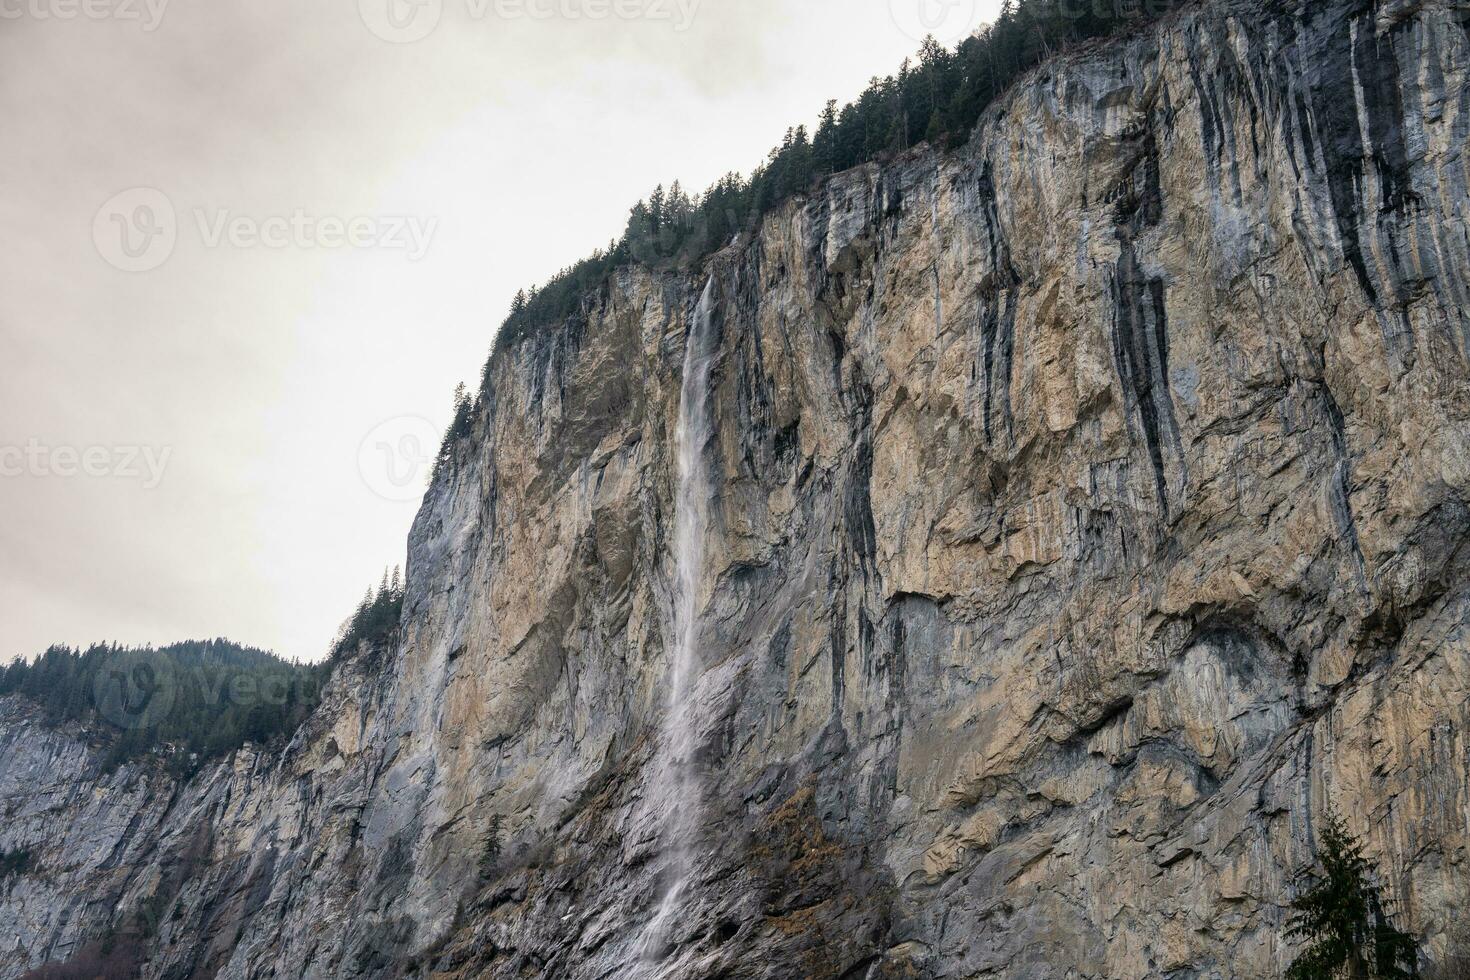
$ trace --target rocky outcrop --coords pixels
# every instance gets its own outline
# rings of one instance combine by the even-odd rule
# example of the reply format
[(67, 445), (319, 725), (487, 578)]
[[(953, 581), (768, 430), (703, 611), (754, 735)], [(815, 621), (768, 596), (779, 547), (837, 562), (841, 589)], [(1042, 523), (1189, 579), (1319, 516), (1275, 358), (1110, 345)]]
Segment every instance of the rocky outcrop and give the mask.
[[(33, 845), (43, 870), (0, 885), (0, 920), (17, 926), (0, 964), (6, 976), (67, 953), (131, 908), (159, 908), (146, 976), (1233, 977), (1278, 975), (1293, 953), (1279, 938), (1296, 868), (1311, 857), (1318, 820), (1334, 806), (1363, 841), (1429, 956), (1470, 894), (1470, 583), (1465, 546), (1470, 529), (1470, 193), (1470, 10), (1451, 0), (1192, 7), (1146, 33), (1060, 57), (1015, 86), (960, 149), (921, 149), (835, 177), (693, 271), (624, 270), (575, 317), (503, 352), (492, 365), (474, 432), (428, 494), (412, 534), (402, 637), (377, 665), (366, 655), (339, 668), (323, 706), (280, 760), (245, 754), (183, 786), (160, 786), (142, 769), (93, 778), (82, 740), (3, 716), (0, 779), (0, 846)], [(657, 789), (674, 583), (675, 448), (686, 337), (704, 291), (710, 290), (712, 435), (701, 451), (710, 489), (695, 626), (695, 788), (677, 799)], [(650, 950), (645, 927), (669, 882), (663, 834), (672, 808), (696, 812), (697, 843), (676, 926)]]

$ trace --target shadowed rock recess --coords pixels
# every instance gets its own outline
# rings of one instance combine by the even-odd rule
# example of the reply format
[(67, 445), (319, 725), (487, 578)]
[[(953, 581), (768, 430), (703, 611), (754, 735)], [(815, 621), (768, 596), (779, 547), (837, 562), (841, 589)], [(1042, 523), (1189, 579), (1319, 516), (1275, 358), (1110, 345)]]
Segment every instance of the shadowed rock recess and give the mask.
[[(473, 427), (428, 493), (413, 530), (401, 632), (391, 647), (340, 664), (317, 711), (280, 757), (241, 751), (182, 785), (138, 764), (98, 776), (81, 735), (41, 728), (16, 702), (0, 707), (0, 849), (30, 848), (32, 868), (0, 884), (0, 974), (11, 978), (140, 920), (147, 977), (1177, 978), (1278, 976), (1296, 952), (1280, 938), (1286, 908), (1327, 806), (1339, 809), (1382, 873), (1406, 926), (1437, 956), (1470, 897), (1470, 554), (1470, 158), (1470, 9), (1453, 0), (1313, 1), (1190, 7), (1144, 33), (1062, 56), (1020, 80), (958, 149), (923, 148), (840, 175), (765, 218), (756, 234), (682, 273), (624, 269), (575, 316), (498, 354)], [(686, 340), (707, 288), (711, 431), (699, 449), (708, 487), (693, 631), (688, 799), (659, 788), (676, 575), (677, 430)], [(648, 925), (673, 881), (667, 828), (691, 825), (677, 915), (651, 943)]]

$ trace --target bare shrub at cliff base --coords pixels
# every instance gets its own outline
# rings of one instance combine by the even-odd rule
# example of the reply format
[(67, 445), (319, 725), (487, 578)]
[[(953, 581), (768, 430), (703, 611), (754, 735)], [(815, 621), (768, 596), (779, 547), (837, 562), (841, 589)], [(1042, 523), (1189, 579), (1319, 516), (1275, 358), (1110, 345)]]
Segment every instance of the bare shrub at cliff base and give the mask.
[(1390, 904), (1373, 881), (1373, 869), (1338, 816), (1330, 813), (1321, 834), (1317, 868), (1305, 869), (1304, 876), (1310, 886), (1292, 904), (1293, 914), (1287, 923), (1287, 938), (1307, 943), (1287, 972), (1288, 980), (1403, 980), (1419, 977), (1415, 939), (1396, 928), (1389, 913)]
[[(1447, 931), (1442, 955), (1427, 965), (1421, 975), (1424, 980), (1470, 980), (1470, 914), (1451, 924)], [(1465, 909), (1470, 903), (1462, 902), (1455, 907)]]

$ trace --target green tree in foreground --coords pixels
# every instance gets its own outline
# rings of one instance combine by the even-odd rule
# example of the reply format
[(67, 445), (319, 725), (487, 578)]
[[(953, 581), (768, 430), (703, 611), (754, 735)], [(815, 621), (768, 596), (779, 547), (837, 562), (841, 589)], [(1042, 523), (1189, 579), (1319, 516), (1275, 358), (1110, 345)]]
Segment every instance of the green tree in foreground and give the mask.
[(1307, 944), (1288, 969), (1287, 980), (1397, 980), (1418, 977), (1417, 946), (1412, 937), (1396, 928), (1388, 912), (1388, 902), (1373, 881), (1372, 869), (1357, 843), (1336, 814), (1330, 813), (1322, 831), (1318, 857), (1319, 867), (1305, 872), (1311, 886), (1292, 903), (1293, 914), (1287, 923), (1287, 937)]

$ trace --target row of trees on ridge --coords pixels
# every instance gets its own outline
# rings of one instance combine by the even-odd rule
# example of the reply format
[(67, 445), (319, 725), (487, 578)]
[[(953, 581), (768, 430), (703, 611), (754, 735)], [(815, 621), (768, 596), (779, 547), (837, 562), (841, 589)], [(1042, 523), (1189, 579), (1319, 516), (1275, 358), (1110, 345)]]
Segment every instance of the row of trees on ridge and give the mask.
[(985, 110), (1023, 73), (1053, 54), (1086, 41), (1145, 24), (1165, 14), (1183, 0), (1149, 0), (1145, 2), (1057, 0), (1006, 0), (997, 19), (950, 50), (929, 37), (914, 60), (905, 61), (896, 74), (874, 79), (856, 100), (842, 107), (833, 99), (823, 109), (814, 131), (803, 125), (793, 127), (748, 178), (731, 171), (701, 194), (689, 195), (677, 181), (666, 190), (662, 185), (632, 208), (624, 236), (553, 276), (544, 286), (519, 293), (496, 339), (497, 350), (515, 344), (537, 328), (560, 322), (576, 312), (584, 296), (598, 288), (617, 267), (634, 261), (651, 266), (691, 263), (724, 246), (787, 197), (808, 191), (816, 180), (922, 143), (966, 139)]

